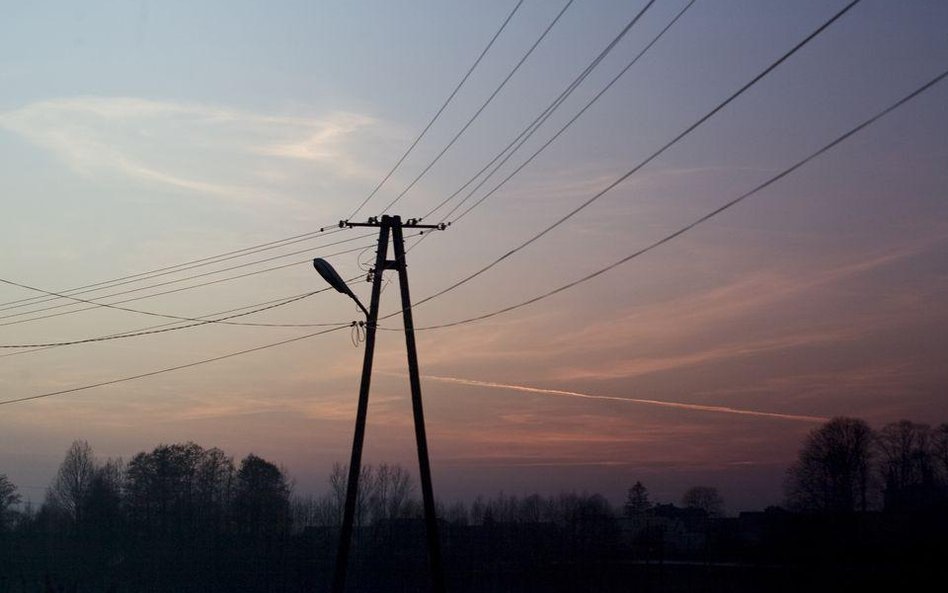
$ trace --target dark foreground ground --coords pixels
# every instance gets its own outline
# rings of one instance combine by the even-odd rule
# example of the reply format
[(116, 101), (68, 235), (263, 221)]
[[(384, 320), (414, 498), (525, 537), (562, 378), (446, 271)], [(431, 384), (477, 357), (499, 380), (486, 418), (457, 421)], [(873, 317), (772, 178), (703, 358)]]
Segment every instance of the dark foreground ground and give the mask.
[[(926, 590), (948, 578), (948, 524), (944, 516), (864, 514), (841, 517), (801, 516), (784, 513), (755, 513), (736, 519), (710, 520), (704, 517), (595, 519), (568, 524), (536, 523), (489, 523), (475, 526), (441, 525), (448, 590), (453, 593), (600, 592), (735, 592), (891, 591)], [(328, 591), (337, 536), (333, 528), (311, 528), (292, 535), (264, 536), (205, 534), (123, 537), (98, 535), (81, 537), (50, 533), (9, 533), (0, 535), (0, 593), (167, 593), (279, 593)], [(361, 529), (353, 549), (348, 591), (410, 592), (430, 590), (422, 522), (402, 520)]]

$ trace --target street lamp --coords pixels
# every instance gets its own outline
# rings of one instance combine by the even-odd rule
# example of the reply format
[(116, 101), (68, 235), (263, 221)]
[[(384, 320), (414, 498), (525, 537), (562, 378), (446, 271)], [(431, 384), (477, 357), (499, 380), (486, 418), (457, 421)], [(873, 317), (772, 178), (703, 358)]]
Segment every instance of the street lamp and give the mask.
[(321, 258), (314, 258), (313, 265), (316, 270), (326, 282), (339, 292), (348, 295), (360, 307), (367, 317), (369, 317), (369, 312), (329, 262)]

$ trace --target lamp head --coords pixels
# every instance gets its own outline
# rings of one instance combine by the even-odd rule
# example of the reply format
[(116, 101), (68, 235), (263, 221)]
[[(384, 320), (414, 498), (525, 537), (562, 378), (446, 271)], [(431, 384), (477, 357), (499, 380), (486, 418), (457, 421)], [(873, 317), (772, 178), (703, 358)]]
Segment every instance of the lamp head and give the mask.
[(323, 279), (332, 287), (339, 292), (348, 295), (359, 307), (364, 313), (369, 318), (369, 312), (366, 308), (351, 290), (346, 283), (331, 265), (330, 263), (321, 258), (314, 258), (313, 263), (314, 267)]
[(327, 283), (339, 292), (351, 295), (351, 291), (348, 286), (327, 260), (320, 258), (315, 258), (313, 261), (314, 268)]

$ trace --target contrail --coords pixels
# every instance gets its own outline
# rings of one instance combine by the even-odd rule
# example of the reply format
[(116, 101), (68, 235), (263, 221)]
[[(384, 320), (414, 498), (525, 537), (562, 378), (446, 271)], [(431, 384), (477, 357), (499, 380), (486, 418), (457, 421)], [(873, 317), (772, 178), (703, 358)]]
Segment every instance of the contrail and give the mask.
[(751, 410), (721, 406), (706, 405), (612, 396), (587, 394), (578, 392), (499, 383), (451, 377), (428, 375), (423, 375), (424, 379), (464, 385), (485, 387), (541, 394), (588, 399), (614, 401), (704, 412), (721, 413), (815, 423), (822, 423), (828, 421), (828, 417), (788, 414)]

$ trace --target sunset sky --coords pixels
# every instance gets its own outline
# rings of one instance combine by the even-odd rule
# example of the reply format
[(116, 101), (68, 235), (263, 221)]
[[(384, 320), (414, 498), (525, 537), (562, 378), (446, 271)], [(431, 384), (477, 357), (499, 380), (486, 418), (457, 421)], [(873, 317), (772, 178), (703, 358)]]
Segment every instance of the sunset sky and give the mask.
[[(781, 503), (781, 481), (804, 436), (828, 417), (858, 416), (877, 426), (904, 418), (935, 425), (948, 419), (948, 81), (943, 81), (775, 184), (674, 240), (572, 289), (487, 320), (417, 333), (435, 491), (443, 499), (567, 490), (599, 492), (620, 504), (629, 485), (642, 480), (656, 501), (676, 502), (689, 485), (717, 486), (731, 512)], [(356, 209), (418, 136), (516, 5), (516, 1), (151, 1), (5, 2), (0, 34), (1, 279), (54, 293), (332, 227)], [(948, 69), (948, 2), (863, 0), (753, 87), (646, 166), (554, 230), (476, 278), (415, 308), (419, 328), (466, 319), (514, 305), (589, 274), (649, 245), (769, 179)], [(491, 263), (602, 190), (690, 126), (848, 4), (818, 0), (697, 0), (642, 58), (535, 160), (452, 227), (421, 242), (407, 255), (412, 294), (418, 302)], [(286, 466), (301, 493), (321, 492), (333, 461), (348, 461), (364, 346), (354, 347), (347, 329), (187, 369), (42, 399), (0, 405), (0, 470), (37, 504), (72, 440), (87, 439), (100, 457), (129, 457), (161, 443), (191, 440), (242, 457), (251, 451)], [(459, 140), (387, 213), (422, 216), (458, 189), (549, 105), (646, 4), (645, 0), (575, 0)], [(75, 296), (110, 303), (285, 264), (274, 271), (116, 305), (162, 315), (197, 318), (286, 298), (325, 286), (308, 261), (328, 255), (343, 277), (357, 276), (372, 258), (373, 236), (357, 229), (330, 233), (249, 255)], [(133, 376), (302, 336), (325, 328), (209, 324), (177, 331), (32, 351), (0, 349), (0, 400), (16, 399)], [(567, 0), (525, 0), (429, 132), (355, 219), (382, 213), (470, 119), (561, 11)], [(81, 304), (3, 283), (0, 287), (0, 346), (68, 341), (151, 328), (171, 319)], [(403, 337), (383, 330), (377, 348), (364, 461), (401, 463), (417, 475)], [(688, 4), (687, 0), (658, 0), (524, 146), (466, 204), (476, 201), (557, 132)], [(326, 292), (234, 321), (276, 324), (348, 323), (362, 314), (343, 294)], [(397, 285), (383, 292), (382, 314), (398, 310)], [(279, 256), (286, 256), (228, 271), (222, 269)], [(368, 283), (353, 287), (367, 301)], [(401, 329), (395, 317), (382, 328)]]

